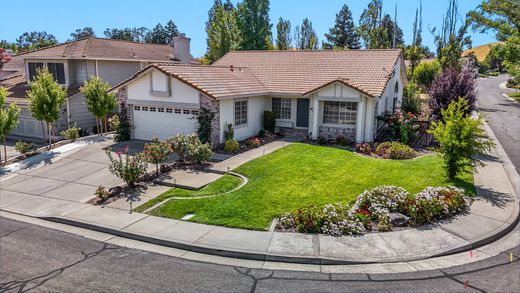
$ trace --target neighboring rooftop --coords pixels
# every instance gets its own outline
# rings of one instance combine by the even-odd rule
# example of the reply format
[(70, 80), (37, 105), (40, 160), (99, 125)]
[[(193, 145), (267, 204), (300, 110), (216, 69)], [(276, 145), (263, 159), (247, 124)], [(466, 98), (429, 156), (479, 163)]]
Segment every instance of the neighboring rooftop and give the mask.
[(165, 45), (133, 42), (120, 40), (107, 39), (91, 37), (75, 41), (68, 42), (36, 50), (17, 55), (24, 58), (28, 58), (69, 59), (89, 59), (112, 60), (138, 60), (160, 62), (171, 62), (176, 61), (173, 55), (173, 49), (170, 45)]
[(219, 66), (225, 66), (246, 67), (253, 72), (270, 93), (280, 93), (305, 94), (332, 82), (339, 81), (370, 96), (380, 96), (383, 92), (395, 66), (401, 54), (401, 50), (396, 49), (376, 50), (315, 51), (231, 51), (213, 64)]

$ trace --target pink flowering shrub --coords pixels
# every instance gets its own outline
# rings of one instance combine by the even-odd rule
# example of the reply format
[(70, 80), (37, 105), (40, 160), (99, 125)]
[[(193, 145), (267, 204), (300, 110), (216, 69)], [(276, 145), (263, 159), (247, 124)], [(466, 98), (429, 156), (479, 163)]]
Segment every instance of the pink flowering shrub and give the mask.
[(10, 53), (9, 55), (4, 48), (0, 48), (0, 69), (2, 69), (4, 64), (8, 63), (11, 59)]
[(167, 161), (168, 157), (172, 152), (171, 144), (167, 141), (163, 141), (159, 142), (157, 138), (153, 138), (151, 143), (145, 144), (144, 149), (142, 154), (143, 160), (156, 166), (156, 173), (159, 174), (159, 165)]
[(123, 180), (128, 186), (133, 187), (140, 177), (146, 173), (147, 163), (143, 160), (141, 152), (133, 156), (129, 155), (128, 150), (128, 146), (127, 146), (121, 150), (117, 152), (115, 158), (112, 154), (110, 149), (106, 150), (106, 153), (110, 161), (109, 170), (110, 172)]

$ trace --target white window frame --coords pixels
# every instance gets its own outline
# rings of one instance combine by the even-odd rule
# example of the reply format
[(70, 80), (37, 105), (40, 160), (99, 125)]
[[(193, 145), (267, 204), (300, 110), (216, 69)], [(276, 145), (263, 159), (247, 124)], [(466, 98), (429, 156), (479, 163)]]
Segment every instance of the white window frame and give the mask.
[[(292, 108), (292, 99), (288, 98), (283, 98), (273, 97), (272, 100), (272, 111), (275, 113), (276, 119), (283, 120), (291, 120)], [(278, 105), (274, 105), (278, 103), (280, 104)]]
[[(330, 126), (346, 128), (356, 128), (358, 102), (344, 101), (323, 101), (322, 118), (322, 124)], [(338, 103), (338, 108), (337, 113), (326, 113), (326, 103)], [(332, 117), (337, 115), (336, 120), (337, 118), (337, 123), (336, 123), (330, 121), (326, 121), (328, 115)], [(347, 109), (347, 106), (349, 106), (354, 109)], [(343, 122), (347, 120), (349, 122)]]
[[(249, 110), (248, 104), (248, 100), (247, 98), (245, 99), (235, 99), (233, 102), (233, 116), (234, 126), (237, 127), (244, 127), (248, 125), (248, 108)], [(245, 105), (245, 111), (244, 113), (244, 109), (239, 109), (238, 108), (239, 112), (237, 112), (237, 104)], [(241, 117), (244, 116), (245, 114), (245, 117)]]

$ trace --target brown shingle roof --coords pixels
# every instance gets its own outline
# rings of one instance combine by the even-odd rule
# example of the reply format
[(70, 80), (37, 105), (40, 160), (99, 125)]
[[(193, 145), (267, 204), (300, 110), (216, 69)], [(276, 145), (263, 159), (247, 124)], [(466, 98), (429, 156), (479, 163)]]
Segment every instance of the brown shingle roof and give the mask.
[(79, 59), (102, 59), (137, 60), (160, 61), (166, 62), (169, 61), (175, 61), (173, 54), (173, 48), (168, 45), (153, 44), (132, 42), (119, 40), (96, 38), (92, 37), (75, 41), (68, 42), (20, 54), (24, 58), (48, 58)]
[(384, 50), (356, 50), (334, 51), (242, 51), (230, 52), (213, 64), (220, 66), (228, 66), (247, 67), (265, 86), (270, 93), (280, 93), (305, 94), (335, 81), (339, 81), (370, 96), (380, 96), (383, 92), (401, 53), (400, 49), (388, 49)]
[[(7, 91), (6, 103), (14, 102), (19, 105), (27, 105), (29, 101), (27, 97), (26, 92), (31, 89), (27, 82), (19, 80), (20, 82), (15, 83), (11, 84), (2, 84), (6, 87)], [(73, 85), (67, 87), (67, 97), (69, 98), (75, 95), (80, 92), (80, 85)]]
[(233, 70), (226, 66), (192, 65), (188, 65), (169, 63), (156, 63), (148, 66), (137, 72), (130, 78), (114, 86), (111, 90), (118, 88), (136, 78), (144, 72), (154, 68), (191, 86), (211, 97), (216, 98), (220, 98), (232, 96), (253, 95), (260, 95), (266, 93), (266, 89), (260, 81), (255, 76), (251, 71), (246, 68), (233, 68)]

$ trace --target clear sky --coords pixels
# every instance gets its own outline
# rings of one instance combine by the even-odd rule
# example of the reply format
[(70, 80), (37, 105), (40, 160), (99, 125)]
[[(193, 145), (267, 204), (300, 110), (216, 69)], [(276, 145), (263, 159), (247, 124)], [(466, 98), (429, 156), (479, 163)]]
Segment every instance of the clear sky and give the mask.
[[(124, 1), (112, 0), (95, 0), (81, 1), (59, 0), (26, 0), (21, 3), (8, 7), (0, 18), (0, 38), (14, 42), (18, 36), (27, 31), (39, 31), (44, 30), (55, 35), (60, 42), (67, 40), (74, 29), (92, 26), (97, 35), (103, 37), (104, 28), (142, 27), (153, 28), (158, 22), (165, 23), (171, 18), (182, 32), (186, 33), (191, 38), (192, 54), (196, 57), (202, 56), (206, 50), (206, 42), (205, 23), (207, 19), (207, 13), (214, 0), (128, 0)], [(319, 38), (320, 43), (324, 39), (324, 35), (334, 23), (335, 15), (345, 3), (350, 7), (356, 25), (363, 10), (370, 0), (271, 0), (270, 18), (273, 25), (274, 37), (276, 23), (279, 17), (289, 19), (293, 28), (301, 23), (305, 16), (311, 20)], [(384, 12), (393, 16), (396, 3), (398, 7), (398, 24), (403, 30), (406, 44), (411, 41), (412, 27), (415, 15), (415, 11), (419, 4), (419, 0), (384, 0)], [(440, 26), (442, 22), (442, 17), (448, 5), (448, 0), (423, 0), (423, 37), (424, 43), (434, 50), (433, 38), (428, 27)], [(484, 34), (475, 33), (470, 30), (473, 41), (473, 47), (495, 41), (494, 33)], [(464, 15), (479, 4), (482, 0), (459, 0), (459, 14)]]

